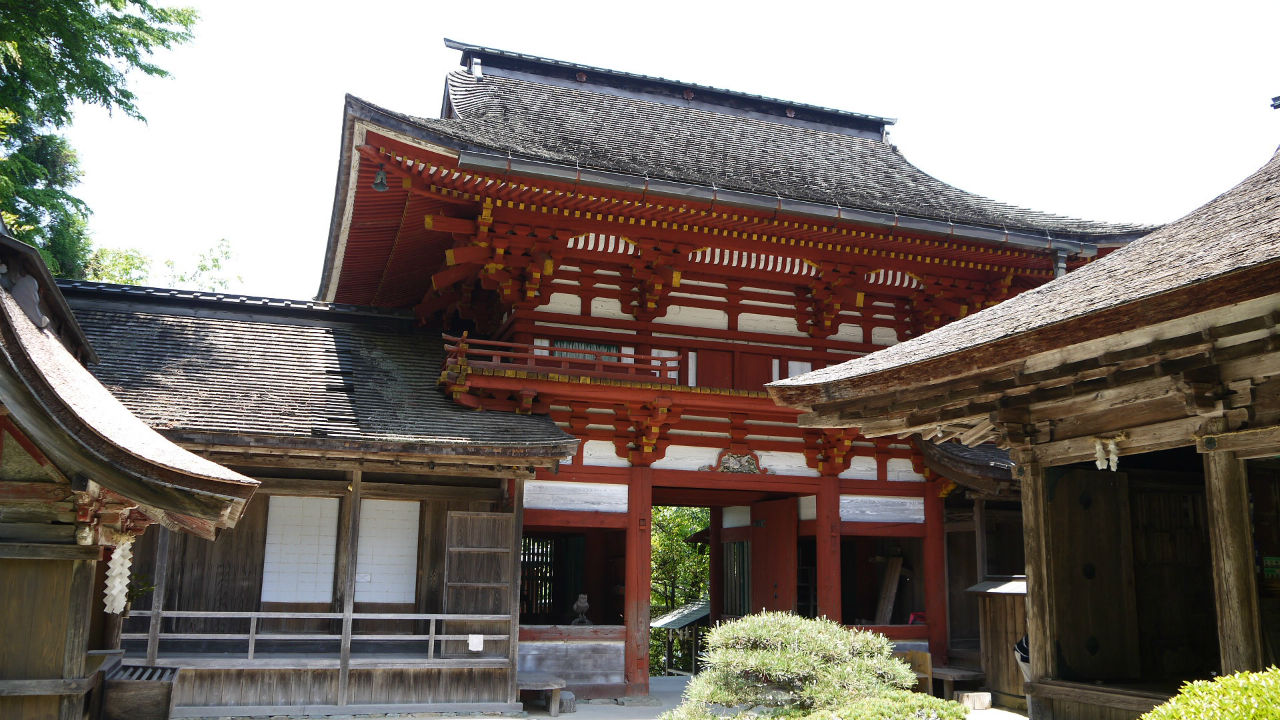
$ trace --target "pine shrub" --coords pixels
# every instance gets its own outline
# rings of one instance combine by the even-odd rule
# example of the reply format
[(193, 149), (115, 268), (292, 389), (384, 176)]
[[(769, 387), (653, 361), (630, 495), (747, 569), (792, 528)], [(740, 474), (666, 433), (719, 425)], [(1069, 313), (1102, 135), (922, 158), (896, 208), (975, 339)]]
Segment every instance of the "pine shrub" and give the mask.
[(788, 613), (769, 612), (742, 618), (710, 630), (701, 673), (689, 681), (683, 705), (665, 714), (661, 720), (721, 720), (763, 715), (795, 720), (964, 720), (965, 710), (956, 703), (909, 691), (916, 677), (906, 664), (892, 656), (892, 645), (883, 635), (846, 628), (832, 621), (807, 619)]

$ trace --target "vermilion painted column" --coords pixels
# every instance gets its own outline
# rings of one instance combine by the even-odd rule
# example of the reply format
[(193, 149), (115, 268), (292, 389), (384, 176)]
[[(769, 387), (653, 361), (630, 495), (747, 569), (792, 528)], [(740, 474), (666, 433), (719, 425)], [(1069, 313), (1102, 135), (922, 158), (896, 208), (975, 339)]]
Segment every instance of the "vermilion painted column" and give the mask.
[(818, 615), (842, 623), (842, 603), (841, 592), (842, 574), (841, 551), (841, 527), (839, 481), (838, 477), (823, 477), (816, 498), (815, 538), (816, 542), (816, 582)]
[(626, 627), (625, 660), (625, 676), (628, 695), (647, 695), (649, 685), (649, 635), (651, 587), (651, 539), (652, 471), (647, 468), (632, 468), (628, 494), (628, 517), (626, 534), (624, 623)]
[(925, 531), (924, 542), (924, 576), (925, 610), (927, 616), (930, 651), (935, 665), (946, 664), (948, 649), (948, 631), (945, 576), (945, 533), (943, 511), (943, 500), (939, 495), (943, 482), (931, 481), (926, 484), (924, 502)]
[(724, 573), (724, 553), (721, 534), (723, 519), (722, 508), (710, 508), (709, 545), (709, 576), (710, 620), (713, 625), (719, 621), (723, 613)]

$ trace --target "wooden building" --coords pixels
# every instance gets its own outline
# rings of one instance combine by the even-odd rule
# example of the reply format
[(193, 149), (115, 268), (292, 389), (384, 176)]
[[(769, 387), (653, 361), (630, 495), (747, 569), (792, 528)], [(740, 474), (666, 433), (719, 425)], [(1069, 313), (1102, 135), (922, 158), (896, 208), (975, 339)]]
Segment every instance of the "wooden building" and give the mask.
[(180, 669), (174, 689), (174, 717), (193, 716), (519, 710), (514, 670), (523, 482), (573, 452), (578, 443), (544, 417), (476, 412), (447, 400), (436, 387), (444, 350), (439, 332), (420, 329), (411, 314), (386, 310), (71, 282), (61, 288), (98, 357), (92, 371), (133, 413), (173, 442), (262, 483), (237, 526), (213, 543), (169, 533), (150, 534), (135, 545), (136, 569), (155, 589), (136, 603), (122, 633), (123, 647), (135, 662)]
[(1032, 718), (1134, 718), (1172, 694), (1182, 681), (1276, 664), (1280, 648), (1280, 336), (1280, 162), (1279, 153), (1254, 175), (1192, 214), (1048, 284), (912, 340), (859, 359), (774, 383), (769, 389), (782, 404), (803, 409), (802, 426), (854, 428), (867, 437), (962, 438), (969, 443), (993, 442), (1010, 451), (1021, 496), (1025, 541)]
[(0, 223), (0, 587), (0, 716), (8, 720), (79, 720), (101, 703), (104, 671), (120, 663), (112, 653), (120, 615), (130, 594), (130, 559), (135, 547), (160, 532), (207, 542), (238, 523), (258, 483), (175, 446), (129, 413), (81, 364), (97, 358), (36, 250), (12, 238)]
[[(418, 117), (347, 98), (331, 231), (319, 294), (323, 301), (412, 311), (421, 324), (447, 334), (441, 384), (452, 401), (484, 418), (513, 413), (551, 419), (580, 444), (558, 468), (540, 466), (526, 485), (520, 667), (557, 672), (584, 696), (645, 692), (648, 678), (649, 518), (652, 505), (694, 505), (712, 508), (712, 613), (715, 619), (775, 608), (873, 626), (898, 640), (928, 645), (941, 665), (949, 650), (944, 499), (950, 480), (930, 470), (910, 441), (797, 425), (798, 412), (772, 403), (765, 382), (868, 354), (1034, 287), (1095, 255), (1099, 244), (1120, 245), (1146, 229), (1088, 222), (1011, 207), (951, 187), (913, 167), (886, 138), (887, 119), (450, 42), (465, 68), (447, 75), (440, 118)], [(570, 626), (572, 603), (581, 592), (589, 595), (591, 626)]]

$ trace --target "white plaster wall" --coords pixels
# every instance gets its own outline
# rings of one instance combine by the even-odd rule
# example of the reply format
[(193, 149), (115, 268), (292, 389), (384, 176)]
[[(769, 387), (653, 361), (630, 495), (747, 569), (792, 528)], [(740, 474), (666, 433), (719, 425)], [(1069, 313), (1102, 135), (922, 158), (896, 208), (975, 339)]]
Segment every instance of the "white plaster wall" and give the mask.
[(830, 339), (834, 340), (859, 343), (863, 342), (863, 332), (860, 325), (852, 322), (845, 322), (839, 326), (837, 332), (831, 335)]
[(588, 465), (614, 467), (629, 467), (629, 462), (626, 458), (620, 457), (617, 453), (616, 447), (612, 441), (594, 440), (587, 440), (583, 445), (583, 464)]
[(627, 509), (627, 486), (623, 484), (592, 483), (532, 480), (525, 483), (524, 507), (531, 509), (562, 510), (626, 513)]
[(924, 523), (923, 498), (852, 495), (842, 495), (840, 501), (840, 511), (842, 522), (891, 522)]
[(885, 346), (897, 344), (898, 340), (897, 333), (894, 328), (886, 327), (873, 327), (871, 334), (871, 343), (877, 345), (885, 345)]
[(270, 496), (269, 501), (261, 600), (265, 602), (331, 602), (334, 576), (339, 500), (334, 498)]
[(798, 498), (798, 516), (801, 521), (816, 519), (816, 496), (809, 495)]
[(355, 602), (414, 603), (417, 569), (418, 527), (420, 504), (415, 501), (376, 500), (362, 499), (356, 567)]
[(684, 470), (701, 470), (710, 466), (714, 466), (721, 450), (720, 448), (679, 445), (669, 445), (663, 458), (652, 463), (651, 467), (655, 469)]
[(893, 481), (922, 482), (927, 479), (915, 470), (911, 460), (904, 458), (891, 458), (887, 464), (887, 479)]
[(630, 319), (630, 316), (623, 312), (620, 301), (616, 298), (596, 297), (591, 299), (590, 310), (591, 316), (596, 317), (618, 319)]
[(580, 315), (582, 310), (581, 298), (571, 293), (553, 292), (545, 303), (536, 308), (538, 311), (565, 314)]
[(714, 329), (728, 329), (728, 313), (721, 310), (674, 305), (668, 307), (664, 315), (654, 320), (654, 323)]
[(794, 318), (781, 316), (757, 314), (753, 313), (741, 313), (738, 318), (738, 330), (745, 332), (754, 332), (797, 337), (808, 337), (806, 333), (800, 331)]
[(811, 361), (801, 361), (789, 360), (787, 363), (787, 377), (793, 377), (800, 374), (812, 371), (813, 365)]
[(815, 477), (821, 475), (817, 470), (808, 466), (804, 454), (800, 452), (760, 451), (756, 453), (759, 458), (761, 467), (776, 474)]
[(879, 479), (877, 475), (877, 465), (874, 457), (866, 456), (855, 456), (852, 460), (848, 469), (839, 474), (838, 478), (847, 479), (872, 480)]
[(751, 512), (749, 506), (733, 506), (723, 508), (722, 515), (722, 528), (746, 527), (750, 526), (751, 520)]

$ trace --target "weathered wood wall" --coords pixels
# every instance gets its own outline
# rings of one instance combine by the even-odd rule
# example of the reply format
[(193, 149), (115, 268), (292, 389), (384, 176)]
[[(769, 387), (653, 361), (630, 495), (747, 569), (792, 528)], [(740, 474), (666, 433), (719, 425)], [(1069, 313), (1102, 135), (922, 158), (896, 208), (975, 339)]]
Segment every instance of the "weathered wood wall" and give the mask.
[(1053, 720), (1135, 720), (1145, 713), (1141, 711), (1110, 707), (1104, 705), (1063, 700), (1053, 700)]
[(1015, 660), (1013, 646), (1026, 632), (1026, 595), (988, 593), (977, 596), (981, 618), (981, 655), (986, 687), (995, 692), (1014, 697), (1022, 697), (1024, 679), (1021, 671)]
[(1136, 471), (1131, 478), (1131, 506), (1133, 526), (1134, 584), (1137, 594), (1137, 618), (1143, 679), (1147, 681), (1168, 681), (1171, 687), (1190, 677), (1207, 677), (1218, 670), (1218, 645), (1211, 577), (1208, 528), (1203, 479), (1195, 473), (1186, 484), (1143, 479)]
[(625, 693), (625, 627), (620, 625), (596, 626), (522, 626), (518, 666), (521, 671), (546, 672), (565, 679), (569, 687), (579, 698), (616, 697)]
[[(69, 616), (68, 604), (71, 587), (73, 561), (0, 559), (0, 580), (5, 584), (0, 598), (0, 679), (38, 679), (63, 677), (64, 654), (66, 647)], [(45, 720), (58, 717), (60, 700), (56, 697), (0, 697), (0, 718), (7, 720)]]
[[(252, 668), (234, 669), (187, 668), (180, 673), (174, 689), (175, 706), (197, 707), (323, 705), (338, 705), (338, 672), (337, 668), (287, 669)], [(450, 703), (493, 702), (497, 695), (492, 688), (501, 688), (504, 694), (510, 671), (503, 668), (354, 668), (350, 671), (348, 705), (388, 705), (400, 703)]]

